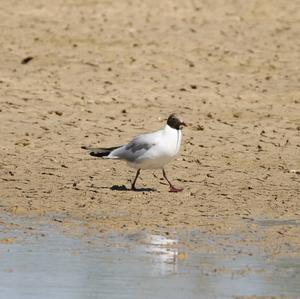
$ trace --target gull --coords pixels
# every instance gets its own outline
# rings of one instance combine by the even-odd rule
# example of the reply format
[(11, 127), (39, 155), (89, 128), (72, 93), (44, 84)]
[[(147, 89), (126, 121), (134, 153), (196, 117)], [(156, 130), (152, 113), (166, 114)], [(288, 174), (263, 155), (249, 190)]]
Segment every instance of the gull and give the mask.
[(131, 167), (137, 169), (136, 175), (131, 185), (131, 190), (137, 190), (135, 186), (137, 180), (140, 174), (141, 170), (152, 169), (161, 169), (164, 177), (170, 186), (170, 192), (179, 192), (183, 190), (182, 188), (176, 188), (167, 177), (164, 166), (172, 160), (179, 153), (182, 136), (182, 128), (187, 125), (174, 113), (168, 117), (167, 122), (163, 129), (150, 133), (143, 134), (135, 137), (128, 143), (124, 145), (115, 147), (105, 148), (81, 147), (84, 149), (88, 150), (91, 156), (109, 159), (124, 160)]

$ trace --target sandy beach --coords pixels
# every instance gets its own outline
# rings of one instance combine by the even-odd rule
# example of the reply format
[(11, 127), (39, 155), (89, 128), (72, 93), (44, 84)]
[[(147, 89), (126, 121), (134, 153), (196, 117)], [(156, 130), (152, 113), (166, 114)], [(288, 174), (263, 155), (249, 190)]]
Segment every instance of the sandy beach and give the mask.
[[(78, 221), (88, 228), (101, 232), (114, 231), (123, 232), (143, 230), (165, 234), (178, 230), (198, 230), (210, 236), (240, 236), (235, 242), (257, 247), (271, 256), (296, 255), (300, 252), (300, 226), (292, 224), (300, 219), (300, 25), (299, 2), (295, 1), (153, 1), (34, 1), (4, 1), (0, 12), (1, 24), (0, 46), (1, 60), (0, 85), (0, 211), (23, 216), (49, 217), (55, 221), (57, 215), (63, 216), (61, 225), (72, 230)], [(170, 194), (160, 171), (143, 171), (137, 184), (138, 188), (152, 188), (138, 192), (126, 191), (123, 185), (128, 187), (135, 174), (125, 163), (92, 158), (80, 147), (84, 145), (113, 146), (128, 142), (135, 135), (160, 129), (171, 112), (179, 113), (189, 125), (183, 132), (182, 154), (165, 168), (173, 182), (185, 189), (182, 193)], [(262, 230), (259, 221), (279, 221)], [(227, 247), (234, 241), (229, 237), (227, 241), (223, 238), (221, 246)]]

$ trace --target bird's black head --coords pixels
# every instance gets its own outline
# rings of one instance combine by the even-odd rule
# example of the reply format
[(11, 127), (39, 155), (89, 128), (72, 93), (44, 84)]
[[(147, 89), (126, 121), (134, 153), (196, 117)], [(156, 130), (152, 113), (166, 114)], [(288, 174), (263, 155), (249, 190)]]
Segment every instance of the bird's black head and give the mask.
[(186, 125), (177, 115), (173, 113), (174, 114), (172, 114), (168, 117), (167, 124), (172, 128), (178, 130), (180, 130), (184, 127), (182, 126), (186, 126)]

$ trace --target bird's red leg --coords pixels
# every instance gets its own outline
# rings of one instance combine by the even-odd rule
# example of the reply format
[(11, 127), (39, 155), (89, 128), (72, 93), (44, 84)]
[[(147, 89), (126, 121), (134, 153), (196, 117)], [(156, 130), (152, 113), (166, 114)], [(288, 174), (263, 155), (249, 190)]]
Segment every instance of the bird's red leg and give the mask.
[(136, 190), (135, 185), (135, 184), (140, 173), (140, 170), (142, 169), (138, 169), (134, 180), (131, 186), (131, 190)]
[(164, 169), (162, 169), (163, 175), (165, 179), (166, 179), (169, 184), (170, 188), (169, 192), (179, 192), (183, 191), (183, 188), (178, 188), (174, 187), (167, 177)]

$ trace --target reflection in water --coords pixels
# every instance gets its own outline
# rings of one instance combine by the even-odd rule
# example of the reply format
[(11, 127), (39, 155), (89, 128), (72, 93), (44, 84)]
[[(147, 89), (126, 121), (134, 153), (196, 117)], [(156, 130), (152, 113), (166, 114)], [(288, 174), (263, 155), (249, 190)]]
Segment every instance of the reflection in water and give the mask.
[(152, 270), (152, 274), (157, 273), (157, 269), (161, 275), (164, 275), (177, 273), (177, 261), (178, 249), (174, 245), (178, 245), (178, 240), (170, 239), (160, 235), (150, 235), (146, 235), (146, 236), (144, 241), (146, 245), (145, 252), (152, 255), (153, 261), (154, 261)]
[[(95, 298), (131, 298), (175, 298), (226, 298), (236, 296), (271, 296), (282, 295), (294, 297), (300, 293), (300, 261), (287, 259), (272, 263), (267, 263), (262, 257), (248, 256), (226, 256), (189, 252), (187, 258), (181, 259), (179, 249), (181, 244), (178, 240), (158, 235), (149, 235), (142, 233), (129, 235), (125, 237), (114, 235), (107, 239), (94, 240), (89, 243), (65, 236), (49, 227), (41, 227), (35, 236), (27, 237), (25, 242), (10, 244), (0, 244), (0, 298), (44, 299)], [(24, 237), (24, 232), (20, 231), (15, 232), (0, 230), (0, 238), (16, 236), (20, 238)]]

